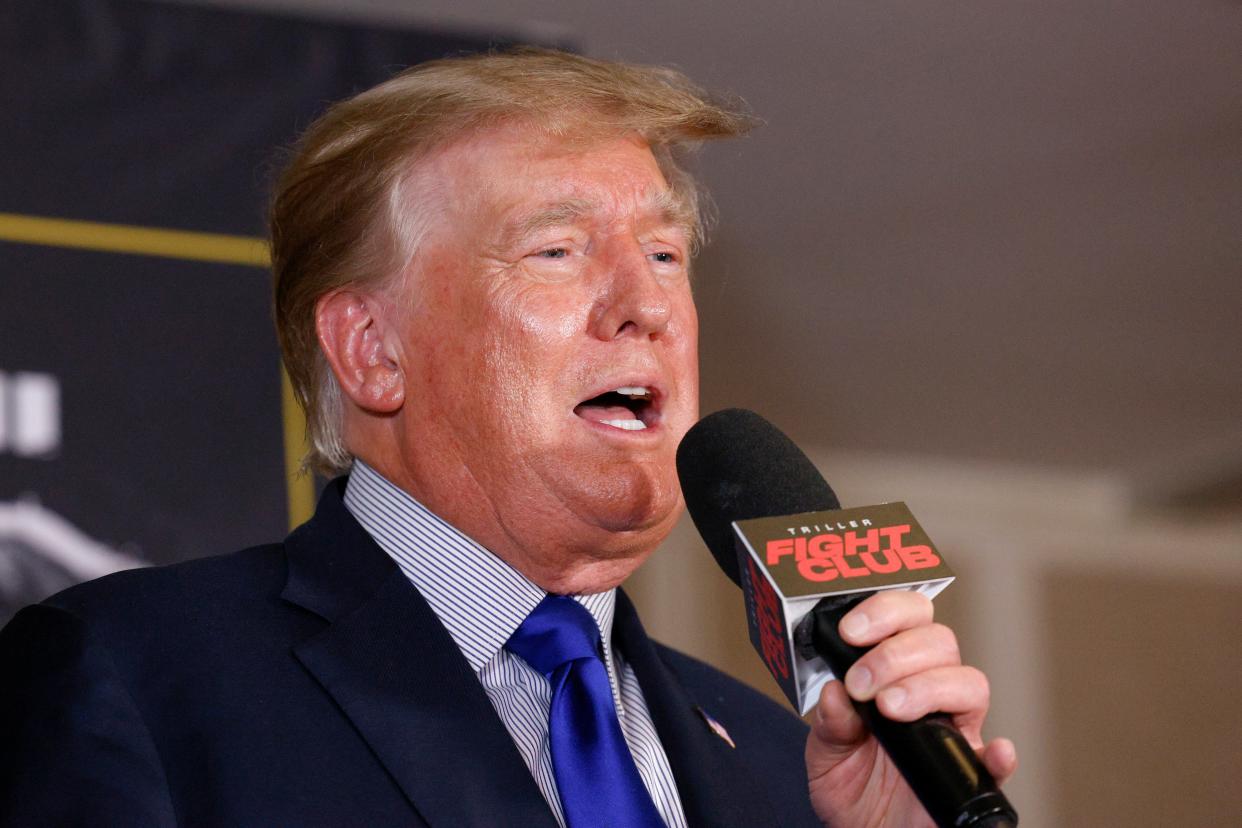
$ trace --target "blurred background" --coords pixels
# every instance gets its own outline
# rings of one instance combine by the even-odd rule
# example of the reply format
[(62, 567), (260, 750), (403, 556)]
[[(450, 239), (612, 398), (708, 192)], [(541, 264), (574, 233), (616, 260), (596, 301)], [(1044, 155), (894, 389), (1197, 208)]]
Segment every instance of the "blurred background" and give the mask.
[[(703, 411), (739, 405), (764, 413), (808, 451), (848, 506), (905, 499), (960, 577), (935, 603), (994, 686), (989, 732), (1017, 740), (1023, 767), (1009, 789), (1026, 826), (1221, 826), (1242, 818), (1242, 715), (1235, 700), (1242, 667), (1242, 5), (1234, 0), (1133, 0), (778, 2), (553, 3), (534, 0), (217, 0), (213, 2), (9, 0), (0, 12), (1, 89), (6, 111), (0, 179), (0, 618), (62, 586), (115, 569), (221, 552), (275, 538), (310, 507), (310, 482), (285, 483), (300, 434), (282, 393), (260, 243), (266, 185), (284, 147), (325, 105), (420, 60), (517, 41), (562, 46), (599, 57), (676, 66), (709, 89), (741, 97), (765, 123), (745, 140), (705, 148), (696, 165), (720, 215), (695, 275), (702, 325)], [(715, 568), (687, 520), (629, 586), (652, 633), (778, 695), (747, 640), (740, 594)]]

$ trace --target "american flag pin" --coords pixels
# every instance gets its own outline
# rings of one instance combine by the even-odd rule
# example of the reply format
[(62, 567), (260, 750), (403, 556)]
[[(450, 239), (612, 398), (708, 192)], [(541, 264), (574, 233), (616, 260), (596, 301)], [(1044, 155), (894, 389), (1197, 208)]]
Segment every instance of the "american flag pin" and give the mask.
[(736, 749), (736, 745), (725, 727), (706, 712), (702, 707), (696, 706), (695, 709), (713, 733), (732, 748)]

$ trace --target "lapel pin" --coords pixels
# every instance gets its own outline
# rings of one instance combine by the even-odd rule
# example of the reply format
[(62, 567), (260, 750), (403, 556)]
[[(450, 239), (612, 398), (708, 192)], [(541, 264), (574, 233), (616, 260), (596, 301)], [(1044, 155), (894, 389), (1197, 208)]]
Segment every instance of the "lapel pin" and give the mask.
[(736, 745), (725, 727), (711, 716), (701, 706), (695, 706), (696, 711), (704, 721), (710, 730), (718, 737), (732, 748), (736, 749)]

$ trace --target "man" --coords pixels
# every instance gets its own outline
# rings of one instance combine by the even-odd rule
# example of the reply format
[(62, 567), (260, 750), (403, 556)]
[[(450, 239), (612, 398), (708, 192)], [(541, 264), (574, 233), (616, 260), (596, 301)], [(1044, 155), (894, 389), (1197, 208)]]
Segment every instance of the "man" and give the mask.
[[(796, 718), (709, 668), (650, 642), (618, 586), (667, 536), (682, 509), (673, 454), (697, 414), (697, 325), (688, 266), (700, 229), (696, 192), (675, 158), (695, 141), (740, 133), (747, 119), (708, 100), (677, 73), (530, 50), (423, 65), (335, 107), (309, 129), (276, 191), (272, 221), (277, 325), (286, 364), (308, 416), (316, 467), (351, 474), (329, 486), (313, 519), (280, 544), (160, 570), (126, 573), (68, 591), (22, 613), (0, 639), (7, 680), (0, 708), (14, 739), (1, 749), (4, 824), (451, 825), (583, 825), (635, 824), (700, 825), (921, 825), (927, 817), (863, 730), (840, 682), (825, 689), (809, 738)], [(987, 705), (987, 681), (961, 663), (951, 633), (931, 623), (930, 603), (910, 593), (889, 593), (861, 604), (841, 625), (848, 640), (878, 646), (845, 677), (850, 693), (903, 720), (937, 709), (951, 712), (976, 746)], [(589, 653), (557, 667), (529, 644), (547, 606), (585, 623)], [(1016, 765), (1012, 745), (998, 740), (982, 755), (1002, 780)], [(602, 753), (603, 731), (614, 734), (607, 776), (579, 777)], [(591, 694), (593, 724), (583, 730), (575, 705)]]

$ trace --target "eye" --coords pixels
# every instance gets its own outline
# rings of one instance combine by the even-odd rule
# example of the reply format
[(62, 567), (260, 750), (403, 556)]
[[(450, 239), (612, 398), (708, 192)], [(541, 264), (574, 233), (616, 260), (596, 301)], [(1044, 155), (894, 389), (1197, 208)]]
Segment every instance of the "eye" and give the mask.
[(677, 255), (668, 251), (662, 251), (651, 254), (652, 260), (659, 263), (672, 264), (676, 263), (678, 260)]
[(535, 254), (538, 257), (552, 259), (561, 259), (566, 258), (569, 254), (568, 249), (561, 247), (557, 247), (555, 248), (550, 248), (540, 251)]

